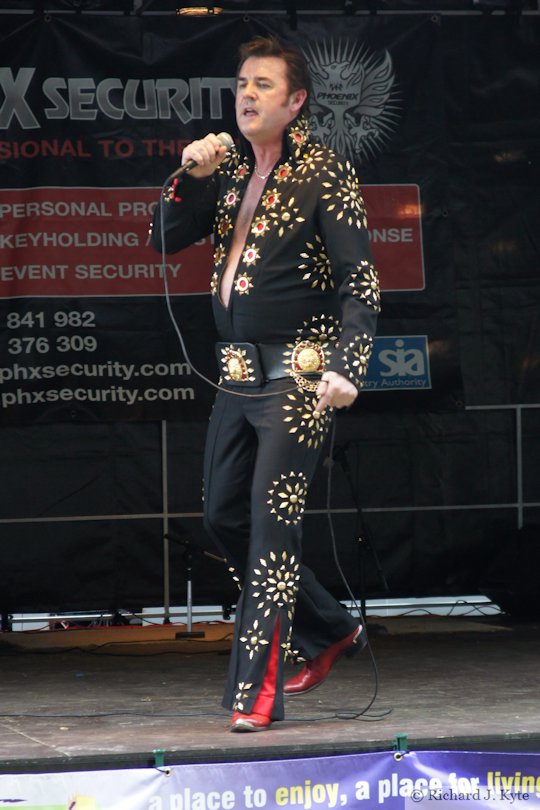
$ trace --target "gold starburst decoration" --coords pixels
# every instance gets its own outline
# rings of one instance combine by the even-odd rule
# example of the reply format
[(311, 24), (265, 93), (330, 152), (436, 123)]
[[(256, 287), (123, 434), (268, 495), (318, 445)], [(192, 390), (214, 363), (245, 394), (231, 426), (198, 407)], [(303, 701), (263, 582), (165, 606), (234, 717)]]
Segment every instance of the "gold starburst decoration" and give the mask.
[(261, 199), (261, 203), (266, 210), (270, 210), (275, 208), (280, 202), (281, 198), (281, 194), (274, 189), (266, 192)]
[(242, 590), (242, 586), (241, 581), (234, 568), (235, 567), (230, 567), (229, 566), (228, 571), (231, 575), (234, 582), (236, 583), (239, 590)]
[(214, 253), (214, 265), (217, 266), (222, 262), (225, 257), (226, 253), (224, 246), (220, 244), (215, 247)]
[(224, 204), (228, 209), (233, 207), (237, 204), (239, 197), (238, 189), (234, 188), (226, 193), (224, 200)]
[(293, 649), (292, 644), (292, 638), (293, 628), (291, 624), (288, 630), (287, 637), (284, 643), (281, 644), (281, 647), (284, 651), (284, 658), (289, 661), (293, 663), (304, 662), (306, 659), (302, 657), (300, 651), (297, 649)]
[(270, 226), (270, 222), (267, 218), (263, 216), (264, 217), (257, 217), (253, 222), (251, 226), (251, 233), (257, 237), (264, 236), (267, 232)]
[(235, 291), (242, 295), (247, 295), (253, 287), (252, 281), (252, 277), (245, 274), (243, 274), (236, 278), (234, 283), (234, 287)]
[(241, 180), (245, 180), (249, 175), (249, 164), (244, 159), (244, 162), (236, 167), (235, 175), (235, 179)]
[(378, 275), (373, 265), (366, 260), (362, 260), (356, 271), (351, 274), (351, 280), (348, 285), (352, 288), (353, 295), (361, 299), (376, 312), (380, 312), (381, 307), (380, 300), (380, 292)]
[(260, 257), (259, 253), (259, 249), (253, 244), (246, 247), (243, 252), (242, 257), (243, 262), (247, 265), (254, 265)]
[(217, 223), (216, 229), (219, 236), (222, 237), (226, 235), (233, 227), (232, 219), (227, 213), (221, 217)]
[(285, 181), (291, 176), (292, 172), (292, 168), (288, 163), (284, 163), (277, 168), (274, 173), (274, 178), (277, 183), (280, 183)]
[(282, 237), (287, 229), (292, 229), (297, 223), (301, 223), (305, 221), (305, 218), (299, 215), (300, 209), (294, 205), (295, 201), (295, 197), (290, 197), (286, 204), (281, 207), (278, 211), (270, 211), (268, 215), (272, 218), (274, 226), (276, 226), (278, 235)]
[(343, 219), (350, 226), (354, 225), (359, 229), (363, 227), (367, 229), (367, 219), (362, 196), (357, 176), (351, 165), (347, 160), (345, 167), (338, 161), (337, 166), (339, 173), (334, 182), (324, 181), (322, 186), (331, 190), (327, 193), (322, 195), (322, 200), (331, 201), (326, 210), (330, 212), (336, 212), (336, 221)]
[(253, 684), (251, 683), (238, 682), (238, 690), (236, 694), (233, 709), (236, 711), (244, 711), (244, 705), (243, 701), (249, 699), (249, 692), (252, 688)]
[(341, 329), (341, 323), (334, 317), (324, 315), (314, 315), (310, 322), (304, 322), (303, 328), (297, 330), (300, 339), (316, 339), (319, 343), (323, 344), (323, 348), (327, 349), (327, 346), (337, 342)]
[(306, 119), (302, 116), (297, 121), (296, 125), (291, 127), (290, 128), (287, 134), (292, 152), (297, 159), (299, 158), (301, 154), (308, 137), (308, 125)]
[(264, 631), (259, 626), (258, 620), (255, 620), (251, 629), (248, 630), (245, 636), (240, 637), (240, 641), (245, 645), (245, 649), (249, 652), (249, 657), (251, 661), (255, 653), (259, 652), (260, 648), (269, 644), (269, 641), (264, 638)]
[(328, 431), (331, 421), (332, 408), (327, 408), (321, 413), (317, 412), (315, 408), (317, 401), (317, 397), (312, 395), (290, 393), (286, 395), (291, 404), (284, 405), (282, 409), (289, 414), (282, 420), (289, 425), (289, 434), (296, 434), (298, 443), (306, 442), (307, 447), (316, 449), (324, 439)]
[(307, 492), (307, 480), (303, 472), (295, 473), (291, 471), (288, 475), (281, 474), (279, 480), (273, 482), (274, 487), (268, 491), (270, 498), (267, 502), (271, 507), (271, 514), (275, 514), (278, 521), (284, 521), (287, 525), (296, 524), (300, 521), (305, 507), (305, 500)]
[(303, 159), (299, 161), (297, 168), (297, 177), (299, 180), (310, 181), (315, 177), (316, 177), (325, 164), (326, 159), (326, 155), (320, 147), (314, 147), (304, 155)]
[(253, 592), (253, 598), (263, 598), (257, 605), (257, 609), (266, 608), (263, 615), (266, 619), (271, 613), (272, 607), (282, 608), (286, 607), (288, 611), (288, 618), (292, 622), (293, 614), (293, 608), (298, 590), (299, 564), (296, 560), (294, 555), (289, 559), (286, 551), (282, 552), (280, 564), (275, 553), (271, 551), (269, 555), (269, 561), (260, 558), (260, 568), (254, 568), (254, 573), (257, 578), (250, 583), (256, 588), (260, 589)]
[(364, 333), (362, 336), (357, 336), (344, 350), (345, 367), (347, 371), (357, 387), (361, 387), (366, 374), (369, 361), (373, 347), (373, 339)]
[(302, 656), (299, 650), (292, 647), (292, 627), (286, 642), (281, 645), (284, 652), (284, 659), (292, 663), (302, 663), (306, 661), (306, 658)]
[(335, 285), (332, 276), (330, 263), (321, 239), (316, 233), (314, 243), (307, 242), (305, 251), (300, 254), (300, 258), (305, 260), (304, 263), (298, 265), (298, 268), (305, 271), (302, 278), (306, 281), (311, 281), (311, 288), (320, 287), (322, 291), (328, 287), (332, 289)]

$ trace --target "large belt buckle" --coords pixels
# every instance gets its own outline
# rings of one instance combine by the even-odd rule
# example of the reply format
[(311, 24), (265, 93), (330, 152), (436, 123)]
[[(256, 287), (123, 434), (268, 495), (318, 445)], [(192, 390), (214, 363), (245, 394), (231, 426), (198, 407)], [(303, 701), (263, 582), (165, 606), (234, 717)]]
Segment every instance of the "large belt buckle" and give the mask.
[(238, 343), (232, 344), (219, 343), (217, 347), (218, 361), (223, 379), (230, 384), (253, 386), (261, 385), (261, 372), (257, 349), (254, 344), (244, 343)]
[(291, 358), (291, 373), (299, 387), (309, 391), (315, 391), (318, 385), (318, 380), (313, 380), (307, 379), (302, 375), (307, 374), (319, 374), (324, 371), (325, 361), (324, 350), (320, 344), (308, 340), (304, 340), (295, 345)]
[(294, 373), (322, 373), (324, 370), (324, 365), (325, 361), (323, 348), (320, 344), (307, 340), (303, 340), (294, 347), (291, 360), (292, 364), (292, 369)]

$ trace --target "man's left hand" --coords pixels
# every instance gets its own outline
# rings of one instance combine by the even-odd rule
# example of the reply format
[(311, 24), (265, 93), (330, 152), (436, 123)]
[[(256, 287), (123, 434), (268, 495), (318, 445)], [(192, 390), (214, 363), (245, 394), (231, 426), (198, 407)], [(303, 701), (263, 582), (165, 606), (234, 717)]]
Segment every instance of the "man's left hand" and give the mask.
[(322, 413), (326, 407), (330, 407), (341, 408), (350, 406), (358, 396), (358, 390), (347, 378), (334, 371), (328, 371), (323, 373), (316, 391), (317, 396), (319, 397), (315, 409), (318, 413)]

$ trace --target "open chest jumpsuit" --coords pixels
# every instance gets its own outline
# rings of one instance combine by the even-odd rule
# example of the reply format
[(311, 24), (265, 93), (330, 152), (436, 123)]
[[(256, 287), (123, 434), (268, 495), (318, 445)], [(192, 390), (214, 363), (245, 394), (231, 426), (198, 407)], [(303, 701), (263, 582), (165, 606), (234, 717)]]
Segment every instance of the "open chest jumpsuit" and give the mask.
[[(236, 612), (234, 637), (223, 707), (248, 714), (252, 710), (268, 666), (271, 649), (279, 653), (272, 720), (283, 719), (283, 660), (308, 661), (353, 631), (358, 623), (317, 580), (311, 570), (301, 563), (301, 524), (306, 497), (322, 443), (331, 425), (332, 409), (317, 414), (315, 388), (323, 370), (337, 371), (360, 389), (368, 365), (380, 302), (378, 280), (371, 256), (365, 211), (358, 179), (351, 164), (312, 139), (303, 116), (292, 121), (283, 135), (283, 154), (266, 181), (237, 269), (228, 308), (220, 300), (219, 290), (238, 211), (255, 162), (249, 142), (241, 139), (210, 178), (196, 179), (184, 173), (163, 193), (162, 204), (157, 206), (152, 229), (152, 244), (161, 251), (162, 232), (168, 254), (214, 233), (213, 311), (220, 340), (220, 386), (209, 423), (204, 464), (204, 516), (206, 529), (227, 561), (240, 589)], [(257, 365), (257, 347), (271, 352), (274, 372), (269, 377)], [(228, 390), (249, 395), (235, 397)]]

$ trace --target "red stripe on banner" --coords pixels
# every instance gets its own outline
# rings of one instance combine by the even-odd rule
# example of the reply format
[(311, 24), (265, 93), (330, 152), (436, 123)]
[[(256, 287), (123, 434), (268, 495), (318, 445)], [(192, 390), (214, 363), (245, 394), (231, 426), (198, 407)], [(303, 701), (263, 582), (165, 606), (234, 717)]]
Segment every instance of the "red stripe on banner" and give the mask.
[(387, 291), (423, 290), (425, 286), (425, 279), (423, 255), (420, 190), (418, 185), (378, 185), (362, 186), (368, 217), (368, 224), (374, 261), (380, 276), (381, 289)]
[[(209, 238), (165, 259), (148, 244), (148, 231), (160, 189), (152, 188), (78, 188), (41, 187), (28, 189), (0, 189), (0, 298), (29, 297), (146, 296), (163, 294), (166, 271), (171, 294), (199, 294), (209, 292), (212, 261), (212, 246)], [(419, 190), (415, 185), (364, 187), (374, 259), (385, 290), (418, 290), (424, 287)]]

